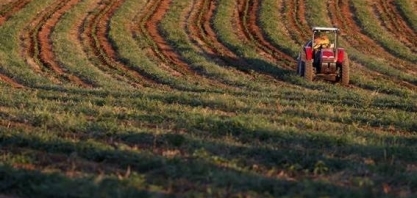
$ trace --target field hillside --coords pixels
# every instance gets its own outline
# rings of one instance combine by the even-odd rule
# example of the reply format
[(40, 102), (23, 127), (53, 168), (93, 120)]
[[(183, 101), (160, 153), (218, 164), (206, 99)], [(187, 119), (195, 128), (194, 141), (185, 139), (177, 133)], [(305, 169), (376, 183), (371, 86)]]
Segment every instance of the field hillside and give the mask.
[[(345, 197), (417, 197), (417, 0), (120, 0), (0, 0), (0, 198), (49, 197), (121, 197)], [(310, 39), (312, 26), (339, 27), (341, 31), (339, 43), (348, 52), (350, 61), (350, 85), (319, 80), (309, 82), (296, 74), (296, 59), (303, 45)]]

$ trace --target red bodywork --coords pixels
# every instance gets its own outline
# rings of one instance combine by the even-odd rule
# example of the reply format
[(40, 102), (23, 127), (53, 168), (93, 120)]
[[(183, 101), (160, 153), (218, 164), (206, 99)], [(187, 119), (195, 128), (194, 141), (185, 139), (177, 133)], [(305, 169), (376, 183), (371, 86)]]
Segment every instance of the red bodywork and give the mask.
[(344, 48), (338, 48), (337, 51), (337, 62), (338, 64), (342, 64), (343, 60), (344, 60), (344, 56), (345, 52)]
[(306, 56), (306, 60), (312, 60), (313, 55), (313, 51), (311, 47), (307, 46), (305, 48)]
[[(336, 60), (336, 62), (341, 64), (343, 62), (344, 58), (345, 51), (344, 48), (338, 48), (336, 51), (337, 56), (335, 58), (335, 55), (332, 49), (322, 49), (321, 51), (321, 55), (322, 61), (327, 62), (328, 62)], [(306, 60), (312, 60), (314, 56), (313, 53), (314, 55), (313, 49), (309, 46), (305, 46), (304, 49), (306, 53)]]

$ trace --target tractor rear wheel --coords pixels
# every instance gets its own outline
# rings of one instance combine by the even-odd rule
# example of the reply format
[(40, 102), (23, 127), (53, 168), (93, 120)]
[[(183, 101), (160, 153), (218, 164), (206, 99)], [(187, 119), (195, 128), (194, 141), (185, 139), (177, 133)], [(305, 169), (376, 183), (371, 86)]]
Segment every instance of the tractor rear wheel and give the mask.
[(304, 69), (304, 78), (309, 82), (313, 81), (313, 64), (312, 60), (307, 60), (306, 62), (305, 60)]
[(306, 56), (304, 51), (301, 51), (299, 54), (297, 61), (297, 66), (296, 71), (297, 69), (297, 74), (302, 77), (304, 76), (305, 60), (305, 56)]
[(341, 74), (341, 84), (347, 86), (345, 85), (349, 85), (349, 60), (348, 55), (345, 51), (344, 58), (344, 59), (342, 63)]

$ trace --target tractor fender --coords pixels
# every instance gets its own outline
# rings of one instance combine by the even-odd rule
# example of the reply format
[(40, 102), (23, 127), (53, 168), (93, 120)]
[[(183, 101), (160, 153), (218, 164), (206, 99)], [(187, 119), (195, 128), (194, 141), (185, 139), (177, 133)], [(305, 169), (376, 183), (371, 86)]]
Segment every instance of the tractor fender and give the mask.
[(313, 56), (313, 51), (312, 47), (308, 46), (305, 46), (304, 48), (306, 56), (307, 57), (305, 57), (307, 61), (312, 60)]
[(342, 64), (343, 61), (345, 57), (345, 49), (343, 48), (338, 48), (337, 51), (337, 63)]

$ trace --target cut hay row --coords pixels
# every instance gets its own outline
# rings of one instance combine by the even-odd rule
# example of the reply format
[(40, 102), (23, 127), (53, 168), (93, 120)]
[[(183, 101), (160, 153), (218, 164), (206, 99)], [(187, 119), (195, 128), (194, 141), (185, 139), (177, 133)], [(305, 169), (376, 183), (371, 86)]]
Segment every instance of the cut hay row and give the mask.
[(262, 76), (262, 78), (268, 78), (278, 84), (284, 83), (288, 86), (293, 86), (291, 83), (285, 82), (295, 80), (288, 70), (278, 66), (270, 60), (267, 59), (265, 54), (258, 53), (258, 49), (255, 43), (247, 38), (244, 31), (245, 26), (242, 16), (244, 14), (239, 12), (239, 2), (224, 0), (220, 0), (213, 18), (213, 27), (220, 42), (233, 52), (243, 61), (247, 63), (240, 66), (237, 69), (257, 75)]
[[(292, 57), (292, 61), (294, 61), (294, 58), (298, 55), (301, 45), (296, 44), (292, 37), (293, 32), (285, 28), (286, 21), (280, 20), (278, 19), (283, 19), (286, 14), (282, 12), (282, 8), (283, 2), (274, 0), (266, 0), (259, 3), (258, 14), (258, 21), (259, 27), (263, 32), (263, 34), (266, 40), (277, 49), (288, 55)], [(294, 70), (294, 63), (291, 63), (293, 67)]]
[(24, 43), (23, 32), (24, 32), (28, 35), (27, 27), (29, 23), (33, 22), (33, 17), (42, 12), (46, 6), (47, 6), (52, 2), (48, 1), (39, 2), (37, 1), (32, 1), (22, 8), (0, 26), (0, 36), (2, 39), (2, 45), (0, 45), (0, 57), (1, 73), (25, 86), (32, 87), (47, 85), (51, 83), (50, 78), (42, 75), (38, 75), (26, 62), (26, 54), (25, 50), (28, 42)]
[(135, 36), (137, 40), (141, 40), (140, 43), (146, 43), (146, 45), (150, 47), (149, 54), (152, 58), (157, 60), (161, 66), (161, 68), (169, 72), (174, 76), (183, 76), (180, 72), (176, 71), (175, 67), (173, 68), (170, 67), (168, 58), (163, 54), (153, 39), (152, 34), (150, 33), (148, 28), (150, 19), (156, 11), (158, 5), (158, 1), (146, 1), (145, 5), (142, 12), (137, 14), (135, 18), (136, 23), (139, 28), (134, 28)]
[(148, 81), (145, 85), (145, 87), (152, 87), (158, 89), (178, 89), (183, 90), (192, 87), (186, 81), (182, 81), (173, 74), (177, 72), (158, 59), (151, 49), (156, 46), (152, 44), (152, 40), (145, 28), (145, 24), (152, 12), (154, 6), (156, 6), (155, 1), (131, 1), (129, 0), (124, 2), (118, 10), (113, 15), (108, 26), (110, 27), (107, 34), (109, 40), (117, 53), (117, 59), (127, 67), (135, 71)]
[(38, 44), (37, 49), (34, 49), (34, 57), (40, 61), (43, 65), (49, 69), (53, 70), (59, 76), (61, 76), (75, 84), (84, 87), (92, 87), (93, 85), (68, 71), (68, 68), (64, 67), (61, 63), (57, 61), (50, 38), (53, 30), (63, 14), (69, 10), (79, 2), (79, 0), (70, 0), (68, 1), (62, 1), (62, 3), (53, 8), (48, 8), (50, 12), (42, 17), (45, 20), (41, 20), (39, 24), (37, 25), (38, 29), (35, 29), (32, 33), (32, 38), (35, 39), (34, 37), (36, 36), (37, 41), (33, 41)]

